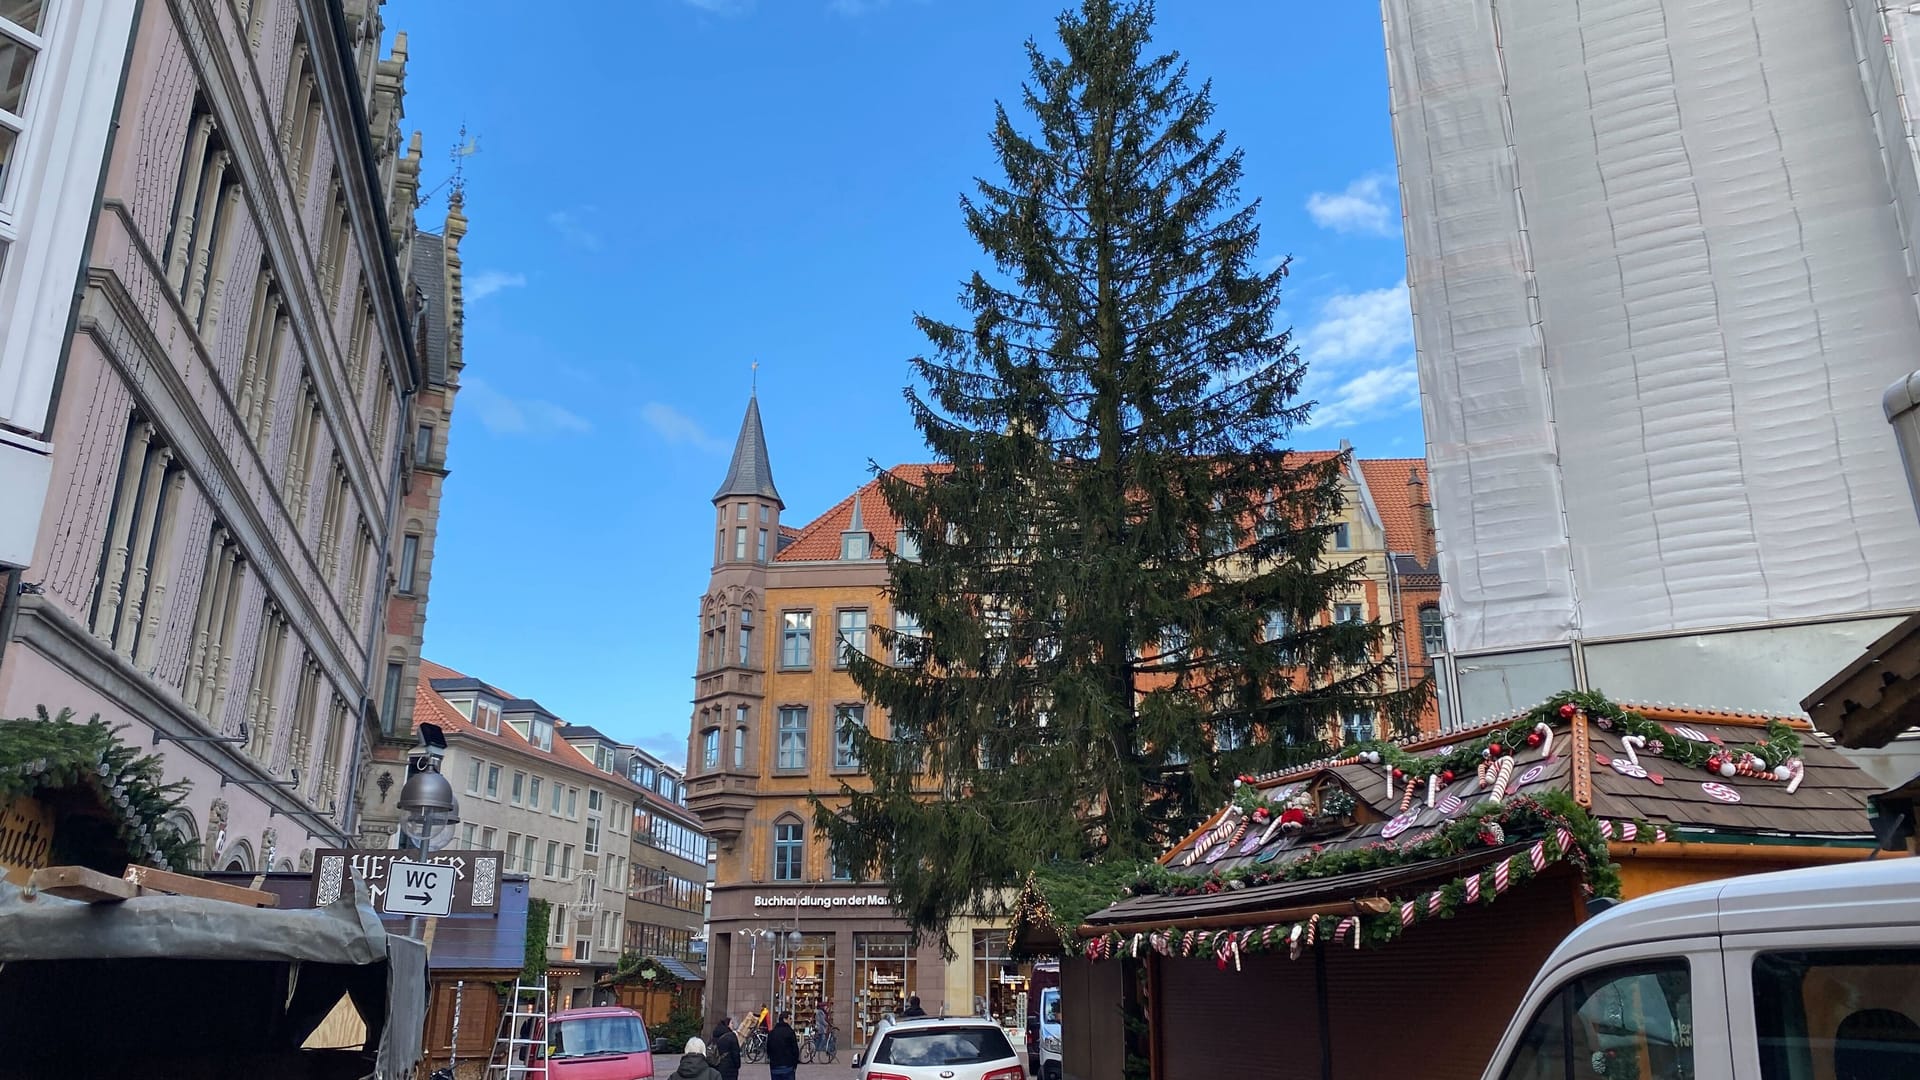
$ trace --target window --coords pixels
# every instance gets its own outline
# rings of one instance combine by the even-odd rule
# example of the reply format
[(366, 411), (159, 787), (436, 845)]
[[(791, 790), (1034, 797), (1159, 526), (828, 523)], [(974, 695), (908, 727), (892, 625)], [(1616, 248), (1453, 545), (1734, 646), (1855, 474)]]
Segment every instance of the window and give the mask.
[(808, 711), (804, 706), (781, 707), (778, 714), (777, 753), (776, 768), (782, 770), (805, 770), (807, 764)]
[(851, 865), (843, 861), (837, 852), (830, 849), (829, 854), (831, 880), (839, 881), (852, 881), (854, 877)]
[(397, 714), (400, 697), (400, 690), (404, 667), (402, 662), (392, 661), (387, 663), (383, 687), (380, 719), (383, 733), (390, 734), (396, 732), (398, 719)]
[(852, 653), (864, 654), (867, 650), (868, 626), (868, 611), (864, 609), (848, 609), (837, 612), (838, 647), (835, 653), (835, 667), (845, 668)]
[(751, 646), (753, 630), (753, 614), (751, 609), (741, 611), (739, 621), (739, 629), (737, 645), (737, 662), (739, 666), (745, 667), (751, 664)]
[(1437, 606), (1428, 605), (1420, 608), (1418, 614), (1419, 626), (1424, 654), (1430, 659), (1446, 652), (1446, 642), (1443, 616)]
[(748, 504), (744, 503), (740, 503), (735, 505), (735, 520), (744, 522), (749, 520), (750, 513)]
[(417, 565), (419, 557), (420, 537), (414, 534), (406, 534), (403, 539), (397, 585), (398, 592), (402, 594), (411, 594), (415, 591)]
[(578, 820), (578, 804), (579, 788), (570, 786), (567, 790), (566, 805), (566, 817), (571, 820)]
[(603, 812), (605, 800), (603, 792), (595, 789), (589, 789), (588, 793), (587, 808), (589, 812), (597, 814)]
[(522, 841), (521, 834), (508, 831), (505, 848), (505, 869), (511, 871), (522, 868), (518, 865), (521, 851)]
[(894, 633), (893, 650), (894, 661), (896, 665), (912, 663), (922, 651), (923, 647), (921, 626), (918, 617), (912, 614), (896, 609), (893, 613), (893, 629)]
[(1334, 526), (1333, 542), (1336, 550), (1351, 550), (1351, 538), (1350, 525), (1342, 521)]
[(1761, 1080), (1802, 1080), (1813, 1077), (1891, 1077), (1920, 1075), (1920, 952), (1911, 947), (1874, 949), (1767, 953), (1754, 957), (1752, 981)]
[(895, 553), (898, 558), (907, 561), (918, 561), (920, 557), (920, 551), (918, 539), (912, 532), (903, 529), (896, 533), (895, 542)]
[(837, 768), (858, 768), (860, 764), (857, 753), (856, 734), (866, 729), (866, 724), (863, 705), (843, 705), (837, 707), (835, 713), (835, 736), (833, 766)]
[(711, 770), (719, 767), (720, 757), (721, 735), (720, 729), (716, 727), (709, 727), (702, 732), (702, 760), (703, 768)]
[(521, 771), (514, 771), (512, 778), (510, 792), (510, 801), (514, 806), (522, 805), (524, 800), (525, 786), (527, 775)]
[(557, 947), (564, 947), (567, 939), (567, 907), (563, 904), (555, 904), (551, 907), (549, 945)]
[(871, 535), (864, 532), (850, 532), (842, 535), (841, 560), (846, 561), (856, 561), (865, 560), (870, 557)]
[(499, 794), (500, 782), (502, 770), (499, 765), (489, 765), (486, 776), (486, 784), (485, 795), (491, 799), (497, 799)]
[(490, 734), (499, 734), (500, 730), (501, 711), (499, 707), (490, 703), (476, 699), (473, 708), (472, 720), (478, 728)]
[[(183, 304), (191, 325), (209, 341), (217, 323), (226, 283), (220, 275), (228, 265), (235, 223), (244, 213), (239, 175), (205, 100), (196, 100), (189, 125), (164, 256), (167, 282)], [(0, 109), (15, 116), (21, 115), (21, 97), (26, 85), (27, 48), (9, 31), (4, 48), (16, 55), (13, 74), (0, 89)], [(4, 117), (0, 117), (0, 131), (12, 126)], [(12, 143), (10, 132), (0, 138)]]
[(1231, 552), (1237, 547), (1237, 536), (1233, 518), (1228, 510), (1225, 496), (1217, 494), (1211, 502), (1211, 512), (1214, 518), (1205, 525), (1207, 555), (1217, 557)]
[[(1578, 977), (1546, 1000), (1532, 1018), (1516, 1046), (1502, 1080), (1577, 1080), (1594, 1075), (1589, 1063), (1598, 1061), (1609, 1068), (1601, 1076), (1654, 1078), (1694, 1076), (1690, 978), (1686, 960), (1673, 959), (1604, 969)], [(1859, 1075), (1902, 1075), (1898, 1072)]]
[(542, 784), (542, 777), (535, 775), (529, 777), (527, 805), (530, 809), (538, 810), (541, 804)]
[(734, 530), (734, 560), (743, 562), (747, 556), (747, 539), (748, 529), (744, 526), (737, 526)]
[(1225, 752), (1244, 748), (1248, 742), (1246, 731), (1239, 725), (1229, 721), (1216, 721), (1213, 730), (1214, 742), (1216, 751)]
[(522, 842), (521, 871), (530, 875), (537, 873), (537, 854), (539, 847), (539, 839), (532, 835), (526, 835)]
[(574, 864), (574, 845), (565, 843), (562, 847), (561, 857), (560, 876), (564, 879), (569, 879), (573, 876)]
[(775, 833), (773, 879), (779, 881), (798, 881), (803, 879), (803, 829), (800, 823), (793, 821), (784, 821), (776, 824)]
[[(0, 5), (0, 51), (8, 75), (0, 89), (0, 203), (6, 203), (6, 186), (11, 174), (8, 167), (26, 125), (28, 91), (33, 87), (32, 68), (46, 42), (41, 36), (44, 4), (28, 1)], [(4, 256), (12, 237), (12, 219), (0, 219), (0, 270), (4, 270)]]
[(1343, 744), (1351, 744), (1369, 741), (1375, 737), (1375, 725), (1373, 716), (1361, 710), (1347, 712), (1342, 721), (1342, 732)]
[(498, 837), (498, 831), (492, 827), (483, 827), (481, 831), (480, 846), (481, 850), (494, 850)]
[(150, 671), (159, 631), (166, 621), (157, 609), (168, 590), (168, 553), (177, 508), (185, 482), (185, 470), (151, 424), (135, 412), (124, 437), (117, 483), (108, 516), (106, 539), (92, 601), (91, 626), (96, 637), (144, 671)]
[(592, 951), (592, 941), (590, 937), (578, 937), (575, 941), (572, 955), (572, 959), (576, 961), (587, 961), (591, 959)]
[(1182, 657), (1188, 650), (1189, 638), (1185, 628), (1175, 625), (1168, 625), (1161, 630), (1159, 637), (1160, 654), (1169, 659)]
[(416, 429), (413, 452), (416, 463), (425, 463), (429, 458), (432, 445), (434, 429), (431, 424), (421, 424)]
[(759, 528), (756, 551), (756, 562), (765, 563), (767, 559), (768, 537), (768, 530), (764, 528)]
[(546, 854), (544, 872), (545, 876), (551, 878), (557, 876), (559, 871), (559, 855), (560, 843), (555, 840), (548, 840), (546, 847)]
[(596, 855), (600, 854), (602, 821), (599, 817), (589, 814), (586, 820), (586, 829), (583, 847), (583, 853), (587, 855)]
[(1338, 623), (1350, 623), (1362, 621), (1362, 605), (1357, 603), (1338, 603), (1333, 606), (1333, 622)]
[(745, 768), (746, 745), (746, 738), (747, 732), (745, 726), (738, 726), (734, 729), (733, 748), (733, 768), (740, 769)]
[(471, 763), (466, 789), (469, 794), (478, 794), (480, 790), (483, 763), (477, 759)]
[[(529, 742), (540, 750), (551, 752), (553, 744), (553, 723), (550, 718), (534, 715), (529, 722), (528, 734)], [(556, 784), (556, 812), (557, 806), (558, 788)], [(498, 732), (497, 720), (493, 731)]]
[(478, 826), (470, 822), (463, 825), (461, 835), (461, 844), (463, 848), (470, 850), (474, 848)]
[(234, 641), (245, 567), (237, 542), (218, 522), (213, 527), (205, 561), (192, 635), (188, 638), (189, 660), (182, 687), (185, 703), (217, 725), (224, 713), (228, 687), (228, 671), (233, 663)]
[(600, 916), (600, 926), (599, 945), (604, 949), (612, 949), (618, 946), (618, 936), (619, 924), (617, 916), (612, 911), (603, 911)]
[(811, 643), (812, 613), (805, 611), (791, 611), (783, 613), (781, 665), (785, 668), (808, 668), (811, 664)]
[(771, 517), (770, 508), (765, 505), (761, 505), (758, 509), (758, 522), (763, 525), (770, 523)]

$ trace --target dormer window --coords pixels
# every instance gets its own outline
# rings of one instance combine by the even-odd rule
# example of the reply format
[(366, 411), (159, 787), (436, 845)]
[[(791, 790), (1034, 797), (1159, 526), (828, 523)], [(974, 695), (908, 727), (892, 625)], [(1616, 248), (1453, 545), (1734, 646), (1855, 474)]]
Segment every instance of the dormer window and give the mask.
[(531, 721), (528, 734), (529, 741), (536, 747), (543, 751), (552, 751), (553, 725), (551, 720), (545, 717), (535, 716)]
[(473, 719), (475, 726), (490, 734), (499, 734), (500, 730), (501, 710), (495, 705), (482, 701), (477, 701), (474, 706), (474, 712)]
[(842, 535), (841, 560), (846, 561), (860, 561), (870, 558), (871, 535), (865, 532), (855, 533), (849, 532)]

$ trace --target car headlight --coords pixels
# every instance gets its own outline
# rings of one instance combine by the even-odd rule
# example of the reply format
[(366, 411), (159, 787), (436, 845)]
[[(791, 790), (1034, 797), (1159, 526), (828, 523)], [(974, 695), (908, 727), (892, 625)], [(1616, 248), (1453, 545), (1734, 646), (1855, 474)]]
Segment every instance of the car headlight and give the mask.
[(1048, 1035), (1042, 1039), (1042, 1047), (1047, 1052), (1056, 1054), (1061, 1052), (1061, 1041), (1058, 1036)]

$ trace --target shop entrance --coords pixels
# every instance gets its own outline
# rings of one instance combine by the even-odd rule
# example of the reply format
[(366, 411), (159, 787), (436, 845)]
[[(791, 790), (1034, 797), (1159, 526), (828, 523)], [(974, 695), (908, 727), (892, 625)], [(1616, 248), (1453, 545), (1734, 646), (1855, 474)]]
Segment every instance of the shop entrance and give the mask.
[(1011, 955), (1007, 929), (975, 930), (973, 937), (973, 964), (974, 1011), (984, 1013), (1010, 1032), (1019, 1034), (1020, 1040), (1016, 1045), (1023, 1045), (1026, 1014), (1033, 1008), (1029, 998), (1032, 966), (1030, 962), (1015, 960)]
[(796, 945), (787, 935), (776, 936), (776, 958), (773, 977), (773, 1008), (776, 1013), (787, 1012), (798, 1027), (810, 1027), (815, 1009), (830, 996), (834, 973), (834, 935), (803, 934)]

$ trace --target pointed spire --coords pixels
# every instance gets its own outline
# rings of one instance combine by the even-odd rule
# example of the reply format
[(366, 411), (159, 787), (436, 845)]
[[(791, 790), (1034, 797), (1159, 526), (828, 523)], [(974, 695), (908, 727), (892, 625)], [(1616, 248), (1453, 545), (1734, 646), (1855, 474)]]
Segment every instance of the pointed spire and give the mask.
[(774, 484), (756, 394), (750, 398), (726, 477), (713, 499), (717, 503), (732, 496), (750, 496), (770, 499), (784, 510), (784, 505)]
[(865, 532), (864, 528), (860, 494), (856, 492), (853, 503), (850, 522), (847, 532)]

